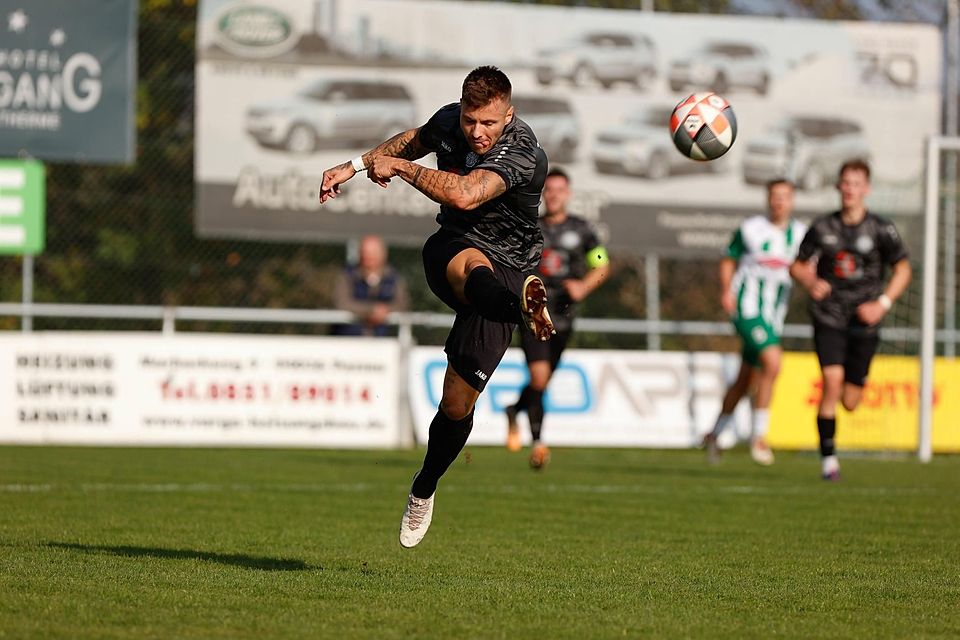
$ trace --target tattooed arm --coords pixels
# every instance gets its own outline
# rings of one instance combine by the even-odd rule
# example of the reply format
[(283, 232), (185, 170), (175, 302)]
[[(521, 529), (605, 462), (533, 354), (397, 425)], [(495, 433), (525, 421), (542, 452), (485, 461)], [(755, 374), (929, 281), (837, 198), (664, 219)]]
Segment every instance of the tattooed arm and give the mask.
[(425, 167), (407, 160), (385, 157), (374, 158), (368, 169), (370, 179), (385, 187), (391, 177), (399, 177), (437, 203), (462, 210), (469, 211), (503, 194), (506, 190), (504, 179), (496, 172), (484, 169), (476, 169), (464, 176)]
[[(425, 147), (419, 139), (419, 128), (405, 131), (394, 136), (362, 155), (364, 166), (370, 167), (375, 158), (382, 157), (400, 158), (406, 160), (415, 160), (427, 155), (431, 150)], [(331, 167), (324, 172), (320, 192), (320, 199), (321, 203), (338, 196), (340, 185), (353, 177), (356, 173), (350, 161)]]

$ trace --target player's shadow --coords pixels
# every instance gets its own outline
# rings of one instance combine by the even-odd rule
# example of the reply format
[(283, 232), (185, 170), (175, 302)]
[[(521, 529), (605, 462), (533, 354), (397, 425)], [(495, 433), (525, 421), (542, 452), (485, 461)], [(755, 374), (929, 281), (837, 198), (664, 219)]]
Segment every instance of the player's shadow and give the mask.
[(124, 557), (132, 557), (137, 558), (146, 557), (183, 560), (200, 560), (249, 569), (265, 571), (300, 571), (318, 568), (296, 559), (261, 557), (242, 554), (226, 554), (186, 549), (174, 549), (125, 545), (87, 545), (74, 543), (48, 542), (43, 546), (87, 553), (106, 553)]

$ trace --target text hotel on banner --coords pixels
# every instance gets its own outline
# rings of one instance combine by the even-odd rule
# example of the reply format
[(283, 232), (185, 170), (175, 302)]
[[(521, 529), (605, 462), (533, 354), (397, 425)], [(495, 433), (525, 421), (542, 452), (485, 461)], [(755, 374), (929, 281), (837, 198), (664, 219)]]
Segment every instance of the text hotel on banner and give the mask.
[(0, 156), (29, 156), (46, 160), (71, 160), (83, 162), (132, 162), (134, 158), (134, 96), (136, 84), (137, 1), (130, 0), (0, 0)]
[(392, 339), (273, 337), (225, 335), (178, 335), (89, 333), (0, 335), (0, 442), (161, 445), (352, 447), (397, 447), (401, 443), (398, 416), (399, 343)]

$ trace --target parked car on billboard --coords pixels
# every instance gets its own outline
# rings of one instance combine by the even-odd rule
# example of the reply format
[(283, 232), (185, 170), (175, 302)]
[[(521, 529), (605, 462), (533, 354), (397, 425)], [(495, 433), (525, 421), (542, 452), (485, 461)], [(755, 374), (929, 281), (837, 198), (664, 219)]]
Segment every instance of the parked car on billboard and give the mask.
[(709, 42), (672, 62), (669, 72), (669, 81), (672, 91), (697, 90), (708, 89), (722, 95), (733, 89), (750, 89), (763, 96), (768, 92), (772, 74), (768, 54), (763, 48), (753, 44), (737, 42)]
[(541, 146), (546, 152), (551, 162), (570, 162), (574, 159), (580, 140), (580, 129), (578, 121), (567, 99), (549, 97), (514, 95), (511, 100), (517, 116), (530, 125), (536, 135)]
[(673, 106), (669, 105), (647, 107), (628, 116), (621, 124), (599, 131), (593, 145), (593, 162), (598, 173), (635, 175), (655, 180), (663, 179), (674, 173), (697, 171), (719, 172), (726, 166), (722, 161), (696, 162), (677, 152), (669, 135), (669, 124)]
[(746, 145), (743, 154), (743, 176), (746, 183), (763, 184), (772, 179), (783, 177), (793, 180), (801, 190), (815, 190), (833, 183), (840, 167), (845, 161), (853, 159), (870, 160), (870, 150), (860, 124), (846, 119), (815, 116), (795, 116), (786, 119), (760, 136), (752, 138)]
[(646, 35), (610, 32), (592, 32), (554, 47), (538, 52), (535, 67), (537, 81), (546, 86), (559, 79), (567, 79), (577, 86), (584, 86), (597, 82), (607, 89), (617, 82), (626, 82), (641, 88), (648, 86), (657, 76), (657, 61), (656, 48), (651, 38)]
[(292, 96), (253, 104), (246, 111), (246, 130), (261, 146), (279, 148), (298, 154), (310, 153), (322, 146), (362, 146), (380, 142), (400, 131), (415, 127), (415, 106), (409, 93), (403, 85), (378, 81), (321, 79), (308, 85)]

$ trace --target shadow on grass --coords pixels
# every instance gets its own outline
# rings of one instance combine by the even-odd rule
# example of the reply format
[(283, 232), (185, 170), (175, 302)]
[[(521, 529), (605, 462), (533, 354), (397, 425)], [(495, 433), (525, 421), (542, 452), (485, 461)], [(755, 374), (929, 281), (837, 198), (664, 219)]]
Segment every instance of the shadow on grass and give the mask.
[(311, 566), (300, 560), (251, 556), (240, 554), (225, 554), (186, 549), (171, 549), (122, 545), (87, 545), (74, 543), (48, 542), (43, 546), (88, 553), (107, 553), (125, 557), (147, 557), (182, 560), (200, 560), (249, 569), (268, 571), (300, 571), (322, 568)]

